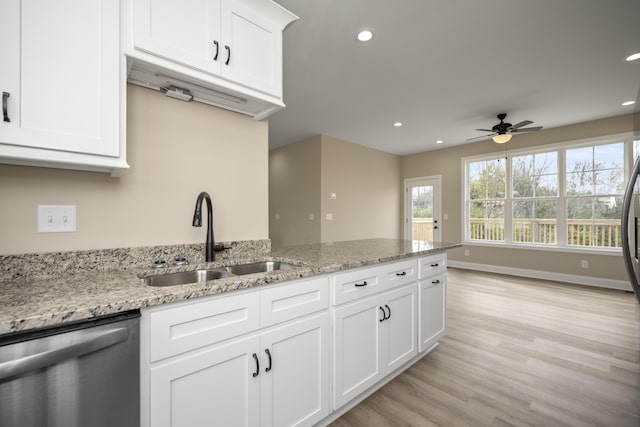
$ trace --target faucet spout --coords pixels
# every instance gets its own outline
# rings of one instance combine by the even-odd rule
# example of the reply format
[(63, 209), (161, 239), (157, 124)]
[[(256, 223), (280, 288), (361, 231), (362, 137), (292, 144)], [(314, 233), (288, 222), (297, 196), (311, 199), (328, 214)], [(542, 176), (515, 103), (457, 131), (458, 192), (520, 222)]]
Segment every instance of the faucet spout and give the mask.
[(215, 243), (214, 239), (213, 228), (212, 202), (208, 192), (201, 192), (198, 196), (196, 203), (192, 225), (195, 227), (202, 227), (202, 203), (205, 199), (207, 207), (207, 233), (205, 249), (206, 255), (206, 262), (210, 262), (215, 261), (215, 254), (214, 247)]

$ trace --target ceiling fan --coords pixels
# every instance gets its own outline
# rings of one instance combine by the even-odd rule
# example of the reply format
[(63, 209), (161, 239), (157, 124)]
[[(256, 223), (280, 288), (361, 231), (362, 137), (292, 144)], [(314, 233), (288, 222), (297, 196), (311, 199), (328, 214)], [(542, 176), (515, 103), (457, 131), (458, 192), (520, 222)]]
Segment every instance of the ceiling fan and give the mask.
[(492, 132), (490, 134), (468, 139), (467, 141), (493, 136), (493, 141), (497, 143), (507, 143), (511, 138), (513, 133), (521, 133), (542, 130), (542, 126), (524, 128), (534, 122), (526, 120), (513, 125), (504, 121), (507, 115), (506, 113), (501, 113), (496, 116), (501, 122), (492, 127), (492, 129), (475, 129), (478, 131)]

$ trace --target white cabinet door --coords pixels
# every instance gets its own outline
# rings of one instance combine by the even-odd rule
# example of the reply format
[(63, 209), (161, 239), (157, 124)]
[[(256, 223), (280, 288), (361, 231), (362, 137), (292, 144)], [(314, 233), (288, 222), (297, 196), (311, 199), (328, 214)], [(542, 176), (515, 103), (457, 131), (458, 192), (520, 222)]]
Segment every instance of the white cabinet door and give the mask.
[(135, 35), (134, 39), (136, 48), (187, 66), (217, 75), (220, 71), (220, 64), (223, 57), (224, 48), (220, 39), (220, 0), (136, 0), (134, 6), (135, 23), (134, 27)]
[(382, 376), (382, 366), (379, 349), (380, 334), (379, 330), (384, 315), (380, 303), (380, 296), (375, 296), (333, 310), (333, 329), (334, 334), (333, 349), (333, 410), (337, 409), (378, 381)]
[(259, 337), (253, 334), (251, 337), (230, 343), (217, 346), (155, 366), (150, 371), (150, 425), (154, 427), (203, 427), (212, 425), (241, 427), (257, 426), (259, 422), (259, 409), (260, 375), (254, 376), (258, 372), (258, 356), (256, 352), (259, 347)]
[[(9, 27), (0, 31), (19, 32), (8, 38), (8, 52), (7, 70), (2, 71), (2, 86), (6, 77), (10, 94), (9, 115), (11, 122), (0, 125), (0, 143), (34, 148), (117, 157), (119, 153), (120, 61), (119, 2), (111, 0), (2, 0), (2, 21), (9, 20)], [(12, 154), (15, 150), (3, 146), (0, 156)], [(10, 17), (17, 4), (20, 9), (20, 17)], [(17, 60), (15, 41), (20, 42)], [(15, 75), (19, 75), (19, 86), (15, 84)], [(4, 16), (7, 8), (10, 15)]]
[(288, 324), (261, 335), (261, 344), (261, 427), (310, 426), (327, 416), (329, 412), (329, 320), (327, 312), (309, 318)]
[(276, 23), (239, 0), (222, 0), (222, 38), (223, 43), (221, 75), (230, 80), (278, 97), (282, 97), (282, 31)]
[(0, 41), (0, 58), (2, 58), (2, 66), (0, 66), (0, 90), (3, 95), (3, 106), (2, 117), (0, 117), (0, 135), (4, 135), (7, 129), (17, 127), (19, 123), (19, 107), (20, 57), (20, 0), (4, 0), (0, 2)]
[(446, 321), (446, 274), (427, 279), (419, 282), (419, 351), (422, 352), (430, 348), (445, 333)]
[(387, 319), (382, 322), (381, 358), (384, 362), (384, 375), (390, 373), (417, 354), (416, 332), (417, 324), (417, 288), (415, 283), (383, 294), (382, 304), (387, 312)]

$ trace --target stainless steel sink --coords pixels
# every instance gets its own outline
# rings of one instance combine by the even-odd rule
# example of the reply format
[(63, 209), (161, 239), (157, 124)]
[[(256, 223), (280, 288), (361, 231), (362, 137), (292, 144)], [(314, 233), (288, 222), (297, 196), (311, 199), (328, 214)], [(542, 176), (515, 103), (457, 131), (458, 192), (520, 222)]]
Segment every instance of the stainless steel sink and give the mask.
[(268, 261), (264, 262), (237, 265), (225, 267), (224, 270), (232, 274), (237, 275), (245, 275), (249, 274), (271, 272), (279, 270), (284, 270), (289, 269), (295, 267), (294, 265), (288, 263), (276, 261)]
[(213, 269), (204, 269), (189, 271), (169, 273), (145, 277), (141, 278), (144, 284), (151, 286), (168, 286), (197, 283), (241, 275), (270, 272), (288, 269), (295, 267), (295, 265), (283, 262), (275, 261), (261, 262), (237, 265)]
[(170, 273), (146, 277), (142, 279), (144, 284), (151, 286), (170, 286), (184, 284), (198, 283), (233, 276), (233, 275), (219, 269), (204, 269), (200, 270)]

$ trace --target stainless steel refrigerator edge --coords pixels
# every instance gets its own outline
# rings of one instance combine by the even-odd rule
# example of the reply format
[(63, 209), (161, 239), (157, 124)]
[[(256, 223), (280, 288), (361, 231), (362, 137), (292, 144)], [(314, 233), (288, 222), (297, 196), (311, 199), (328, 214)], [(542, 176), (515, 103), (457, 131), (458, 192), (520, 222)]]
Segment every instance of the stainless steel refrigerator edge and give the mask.
[(54, 328), (6, 337), (1, 340), (0, 355), (0, 427), (105, 427), (110, 426), (127, 427), (139, 426), (139, 312), (135, 312), (58, 328)]
[[(623, 207), (621, 223), (622, 231), (622, 246), (624, 262), (631, 285), (638, 301), (640, 303), (640, 226), (640, 183), (638, 180), (640, 173), (640, 156), (636, 156), (626, 189), (623, 200)], [(640, 103), (640, 90), (637, 97), (636, 108), (633, 119), (634, 125), (634, 142), (640, 139)]]

